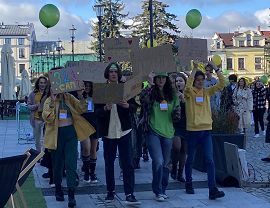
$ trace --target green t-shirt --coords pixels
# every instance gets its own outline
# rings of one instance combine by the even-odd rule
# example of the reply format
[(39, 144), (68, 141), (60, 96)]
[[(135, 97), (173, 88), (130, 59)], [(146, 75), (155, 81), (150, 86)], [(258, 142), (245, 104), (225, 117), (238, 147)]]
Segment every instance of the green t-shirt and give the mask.
[(176, 106), (179, 106), (179, 99), (178, 97), (174, 97), (174, 100), (170, 103), (168, 103), (168, 110), (164, 111), (163, 112), (160, 108), (160, 103), (155, 101), (151, 110), (150, 121), (150, 126), (154, 132), (161, 136), (166, 138), (170, 138), (170, 139), (174, 137), (175, 130), (174, 129), (172, 118), (172, 113)]

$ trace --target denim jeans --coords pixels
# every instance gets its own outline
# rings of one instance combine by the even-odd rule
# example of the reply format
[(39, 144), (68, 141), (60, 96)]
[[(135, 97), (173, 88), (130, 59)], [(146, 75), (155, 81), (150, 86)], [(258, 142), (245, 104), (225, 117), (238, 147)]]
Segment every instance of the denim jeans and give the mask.
[(197, 147), (200, 144), (204, 153), (204, 158), (206, 163), (207, 169), (208, 181), (208, 185), (209, 189), (216, 187), (215, 174), (215, 167), (213, 157), (213, 152), (212, 137), (210, 131), (188, 131), (187, 144), (188, 144), (187, 157), (185, 168), (186, 180), (186, 182), (192, 182), (192, 170), (193, 162)]
[(165, 194), (166, 189), (168, 184), (169, 176), (169, 166), (171, 157), (171, 153), (172, 143), (173, 139), (171, 138), (172, 139), (165, 138), (157, 134), (151, 130), (150, 130), (148, 135), (146, 139), (146, 141), (149, 151), (149, 153), (152, 159), (152, 175), (153, 173), (152, 188), (153, 192), (157, 195), (160, 194)]
[(103, 138), (104, 157), (105, 163), (105, 171), (106, 179), (107, 191), (110, 192), (114, 192), (115, 190), (114, 164), (115, 158), (116, 158), (117, 148), (118, 146), (119, 156), (119, 160), (121, 161), (121, 165), (123, 170), (123, 176), (124, 190), (126, 195), (131, 194), (133, 194), (134, 190), (135, 178), (134, 173), (134, 169), (132, 164), (133, 160), (132, 156), (131, 133), (130, 133), (118, 139), (113, 139)]

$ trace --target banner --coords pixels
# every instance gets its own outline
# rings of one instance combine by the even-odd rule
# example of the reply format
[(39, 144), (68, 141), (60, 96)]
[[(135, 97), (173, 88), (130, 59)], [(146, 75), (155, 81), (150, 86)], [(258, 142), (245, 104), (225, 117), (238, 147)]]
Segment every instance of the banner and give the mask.
[(136, 75), (140, 74), (143, 76), (145, 76), (151, 73), (152, 71), (156, 73), (161, 72), (171, 72), (176, 71), (177, 67), (176, 66), (175, 58), (174, 58), (171, 45), (162, 45), (164, 46), (160, 46), (153, 48), (145, 48), (137, 50), (132, 51), (131, 54), (132, 65), (133, 69), (133, 73)]
[(105, 62), (113, 62), (130, 61), (130, 55), (131, 51), (139, 49), (139, 39), (138, 37), (134, 37), (132, 38), (106, 38), (105, 37), (104, 42)]
[(181, 67), (183, 71), (187, 71), (190, 70), (191, 66), (191, 60), (195, 60), (199, 62), (207, 62), (208, 52), (207, 44), (207, 40), (205, 39), (185, 38), (178, 38), (180, 39), (176, 40), (176, 46), (178, 46), (178, 53), (177, 57), (179, 60)]
[(124, 91), (123, 100), (125, 100), (127, 101), (139, 94), (141, 93), (142, 87), (142, 77), (140, 76), (136, 76), (129, 80), (125, 83), (124, 84)]
[(77, 69), (75, 68), (62, 68), (64, 69), (52, 70), (47, 74), (49, 74), (49, 78), (51, 85), (51, 89), (53, 94), (57, 94), (66, 92), (75, 91), (82, 89), (83, 87), (84, 86), (82, 81), (80, 81), (80, 79), (77, 73)]

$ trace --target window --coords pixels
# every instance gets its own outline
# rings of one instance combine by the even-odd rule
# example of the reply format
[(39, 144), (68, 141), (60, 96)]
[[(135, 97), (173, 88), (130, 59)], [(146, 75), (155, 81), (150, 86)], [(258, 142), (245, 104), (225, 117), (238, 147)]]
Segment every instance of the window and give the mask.
[(238, 58), (238, 69), (241, 70), (245, 70), (245, 59), (243, 58)]
[(259, 46), (259, 40), (254, 40), (253, 45), (255, 46)]
[(7, 44), (11, 45), (11, 38), (5, 38), (5, 44)]
[(262, 69), (262, 58), (260, 57), (255, 57), (255, 69), (258, 70)]
[(25, 43), (25, 39), (23, 38), (18, 38), (18, 45), (24, 45)]
[(25, 68), (25, 64), (19, 64), (19, 70), (21, 74), (22, 72)]
[(247, 46), (251, 46), (251, 35), (249, 33), (247, 36)]
[(244, 47), (244, 41), (239, 41), (239, 47)]
[(232, 58), (227, 58), (227, 69), (229, 70), (233, 70), (233, 67)]
[(217, 49), (220, 49), (221, 48), (220, 43), (221, 42), (217, 42)]
[(25, 49), (23, 48), (19, 48), (19, 58), (25, 58)]

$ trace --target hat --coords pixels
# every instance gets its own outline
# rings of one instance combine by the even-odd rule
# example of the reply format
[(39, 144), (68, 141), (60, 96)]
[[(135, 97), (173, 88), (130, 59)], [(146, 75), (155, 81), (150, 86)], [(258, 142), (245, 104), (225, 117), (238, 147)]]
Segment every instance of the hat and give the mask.
[(155, 77), (159, 76), (168, 77), (168, 73), (166, 72), (157, 72), (159, 73), (155, 73)]

